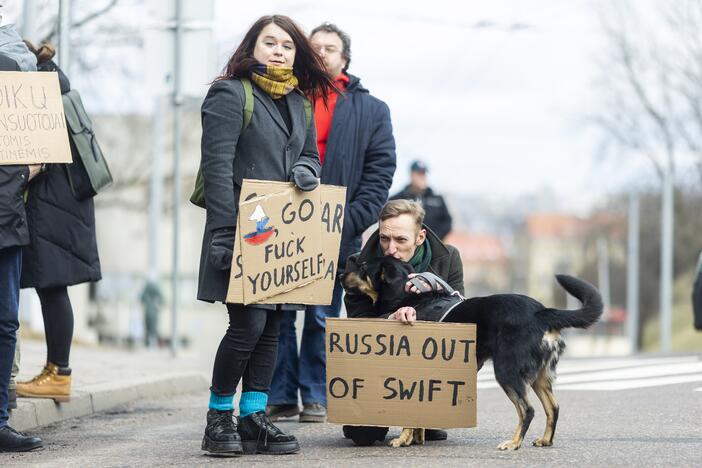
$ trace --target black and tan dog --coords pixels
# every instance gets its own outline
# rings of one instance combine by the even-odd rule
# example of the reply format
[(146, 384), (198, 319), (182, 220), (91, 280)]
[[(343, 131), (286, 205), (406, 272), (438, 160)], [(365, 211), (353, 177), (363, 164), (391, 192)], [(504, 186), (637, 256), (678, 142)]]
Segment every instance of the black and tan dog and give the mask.
[[(604, 310), (601, 297), (596, 288), (584, 281), (567, 275), (557, 275), (556, 279), (563, 288), (583, 304), (578, 310), (562, 310), (546, 307), (529, 296), (514, 294), (502, 294), (464, 299), (456, 294), (450, 294), (450, 287), (439, 280), (441, 291), (436, 292), (436, 276), (429, 274), (419, 274), (420, 282), (412, 282), (421, 289), (421, 283), (434, 286), (421, 295), (404, 291), (408, 276), (413, 270), (409, 264), (388, 256), (361, 264), (359, 270), (345, 274), (343, 282), (348, 292), (365, 294), (370, 297), (379, 316), (386, 316), (404, 305), (416, 308), (418, 320), (477, 324), (476, 360), (479, 371), (486, 360), (492, 359), (496, 379), (516, 408), (519, 422), (513, 437), (498, 446), (499, 450), (518, 450), (535, 413), (527, 397), (527, 386), (531, 386), (543, 406), (547, 420), (544, 435), (533, 442), (533, 446), (552, 446), (559, 410), (552, 388), (559, 358), (566, 347), (560, 335), (560, 330), (571, 327), (587, 328), (598, 320)], [(423, 442), (423, 429), (406, 428), (399, 437), (390, 442), (395, 447)]]

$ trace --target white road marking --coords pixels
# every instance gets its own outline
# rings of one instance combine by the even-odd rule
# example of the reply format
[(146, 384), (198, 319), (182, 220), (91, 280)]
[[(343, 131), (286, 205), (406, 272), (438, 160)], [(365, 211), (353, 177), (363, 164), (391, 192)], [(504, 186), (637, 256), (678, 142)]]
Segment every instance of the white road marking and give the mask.
[[(570, 360), (564, 360), (558, 369), (559, 376), (554, 386), (559, 390), (576, 390), (605, 391), (633, 389), (696, 382), (702, 382), (702, 359), (698, 356), (679, 356), (663, 358), (637, 358), (612, 360), (606, 359)], [(478, 389), (500, 388), (493, 376), (491, 365), (479, 374), (477, 385)], [(701, 386), (694, 391), (702, 391)]]

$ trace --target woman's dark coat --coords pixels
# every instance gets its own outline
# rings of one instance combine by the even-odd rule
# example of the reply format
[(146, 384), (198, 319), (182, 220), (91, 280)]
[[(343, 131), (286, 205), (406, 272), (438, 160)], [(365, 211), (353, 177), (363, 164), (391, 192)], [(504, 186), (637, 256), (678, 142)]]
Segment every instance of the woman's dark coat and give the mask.
[[(306, 165), (319, 178), (320, 164), (316, 142), (316, 132), (314, 124), (307, 125), (303, 102), (306, 98), (294, 90), (285, 97), (292, 122), (292, 131), (289, 132), (273, 100), (253, 83), (254, 110), (250, 123), (242, 134), (243, 111), (245, 98), (243, 86), (239, 80), (218, 80), (211, 87), (202, 105), (201, 169), (204, 181), (204, 192), (207, 209), (206, 223), (201, 252), (198, 299), (211, 302), (225, 302), (231, 270), (218, 270), (209, 261), (209, 249), (213, 231), (222, 228), (232, 228), (236, 226), (239, 198), (242, 180), (246, 178), (277, 181), (290, 181), (293, 166)], [(260, 305), (261, 308), (276, 309), (276, 305)], [(282, 308), (298, 308), (296, 305)]]
[[(30, 238), (30, 244), (23, 248), (23, 265), (21, 281), (21, 288), (43, 288), (72, 285), (101, 280), (100, 262), (97, 248), (94, 203), (92, 198), (79, 201), (74, 197), (67, 175), (67, 164), (50, 164), (45, 171), (34, 178), (29, 185), (26, 207)], [(40, 71), (58, 71), (62, 94), (70, 91), (70, 85), (64, 74), (50, 61), (38, 66)], [(79, 157), (71, 141), (71, 150), (74, 163)]]

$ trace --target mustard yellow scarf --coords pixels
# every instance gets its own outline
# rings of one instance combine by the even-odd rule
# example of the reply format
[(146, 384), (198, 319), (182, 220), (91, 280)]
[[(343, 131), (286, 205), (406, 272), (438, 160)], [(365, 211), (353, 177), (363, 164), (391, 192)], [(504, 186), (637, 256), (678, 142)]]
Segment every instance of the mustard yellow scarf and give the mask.
[(251, 80), (264, 91), (271, 96), (272, 99), (280, 99), (289, 93), (298, 86), (298, 80), (293, 73), (293, 69), (285, 67), (276, 67), (259, 64), (251, 72)]

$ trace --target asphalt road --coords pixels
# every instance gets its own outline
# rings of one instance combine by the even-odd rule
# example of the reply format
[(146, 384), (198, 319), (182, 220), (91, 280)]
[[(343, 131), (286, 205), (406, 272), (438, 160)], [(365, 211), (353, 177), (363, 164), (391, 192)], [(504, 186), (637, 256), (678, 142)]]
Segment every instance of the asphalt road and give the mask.
[[(238, 464), (328, 466), (492, 466), (702, 466), (702, 389), (698, 382), (616, 391), (556, 391), (561, 410), (554, 447), (532, 448), (531, 443), (543, 430), (544, 416), (534, 397), (536, 415), (523, 448), (514, 452), (501, 452), (495, 449), (499, 443), (511, 437), (516, 423), (514, 409), (501, 390), (492, 388), (478, 390), (478, 428), (450, 430), (448, 441), (397, 449), (379, 445), (368, 448), (355, 447), (341, 436), (340, 427), (332, 424), (303, 424), (287, 422), (280, 425), (295, 434), (302, 443), (301, 454), (275, 457), (258, 455), (238, 458), (215, 458), (204, 455), (200, 448), (205, 418), (207, 394), (190, 395), (178, 398), (142, 401), (105, 413), (55, 424), (32, 432), (43, 437), (47, 445), (43, 450), (24, 454), (0, 454), (0, 466), (120, 467), (145, 466), (229, 466)], [(389, 435), (400, 433), (396, 427)]]

